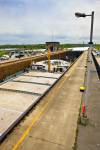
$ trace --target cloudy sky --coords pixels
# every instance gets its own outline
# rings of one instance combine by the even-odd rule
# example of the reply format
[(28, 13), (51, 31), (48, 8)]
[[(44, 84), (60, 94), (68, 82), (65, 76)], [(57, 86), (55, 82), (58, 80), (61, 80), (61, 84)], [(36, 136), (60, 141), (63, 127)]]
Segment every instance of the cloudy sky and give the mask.
[(95, 11), (94, 35), (94, 41), (98, 43), (100, 43), (100, 0), (0, 0), (0, 44), (18, 44), (45, 43), (45, 41), (59, 41), (62, 43), (81, 43), (84, 41), (85, 43), (89, 41), (90, 21), (90, 17), (82, 18), (76, 18), (74, 14), (76, 13), (74, 12), (85, 12), (90, 15), (91, 11)]

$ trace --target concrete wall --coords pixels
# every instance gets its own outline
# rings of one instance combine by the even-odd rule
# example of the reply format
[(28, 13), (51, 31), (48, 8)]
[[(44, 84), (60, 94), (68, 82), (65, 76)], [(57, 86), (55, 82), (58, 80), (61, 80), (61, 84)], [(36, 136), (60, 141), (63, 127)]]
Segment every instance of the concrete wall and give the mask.
[(98, 74), (99, 80), (100, 78), (100, 66), (97, 61), (94, 55), (93, 56), (93, 52), (92, 55), (96, 68)]
[[(0, 64), (0, 80), (1, 82), (7, 77), (11, 75), (15, 74), (20, 71), (24, 70), (25, 68), (30, 67), (30, 66), (33, 60), (35, 62), (46, 60), (47, 60), (48, 56), (47, 58), (47, 54), (44, 55), (31, 57), (26, 58), (22, 58), (18, 60), (5, 62), (5, 63)], [(76, 59), (81, 53), (80, 51), (79, 53), (68, 51), (61, 51), (57, 52), (51, 53), (51, 59), (61, 59), (65, 60), (66, 58), (66, 54), (69, 58), (70, 59), (72, 60), (70, 61), (74, 61), (74, 59)]]

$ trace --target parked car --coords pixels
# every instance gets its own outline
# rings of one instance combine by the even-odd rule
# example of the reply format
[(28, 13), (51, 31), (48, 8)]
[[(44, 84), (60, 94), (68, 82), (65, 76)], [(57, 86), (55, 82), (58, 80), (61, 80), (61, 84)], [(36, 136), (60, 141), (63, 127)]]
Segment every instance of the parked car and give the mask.
[(1, 57), (0, 58), (1, 61), (8, 60), (9, 60), (9, 55), (4, 55)]
[(16, 58), (21, 58), (25, 56), (24, 52), (22, 51), (19, 51), (15, 52), (11, 52), (10, 56), (12, 60), (13, 59)]
[(97, 56), (100, 56), (100, 51), (96, 51)]

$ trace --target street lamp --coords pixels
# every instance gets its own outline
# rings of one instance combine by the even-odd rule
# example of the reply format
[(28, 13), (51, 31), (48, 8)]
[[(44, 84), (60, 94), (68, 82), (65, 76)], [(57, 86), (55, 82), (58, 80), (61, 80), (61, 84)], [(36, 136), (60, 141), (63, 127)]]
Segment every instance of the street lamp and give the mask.
[(82, 17), (91, 16), (91, 26), (90, 35), (90, 39), (89, 44), (92, 45), (93, 43), (93, 29), (94, 17), (94, 11), (92, 11), (92, 13), (88, 15), (84, 13), (76, 12), (75, 15), (77, 17)]
[[(89, 97), (90, 92), (90, 88), (91, 76), (91, 69), (92, 57), (91, 52), (93, 48), (92, 46), (93, 44), (93, 40), (92, 42), (93, 38), (93, 30), (94, 16), (94, 11), (92, 11), (92, 13), (88, 15), (84, 13), (78, 13), (80, 12), (75, 13), (75, 16), (78, 17), (82, 17), (91, 16), (91, 26), (90, 35), (90, 39), (89, 44), (90, 46), (88, 50), (88, 56), (87, 67), (86, 80), (86, 84), (85, 82), (86, 89), (83, 104), (84, 102), (84, 105), (87, 109)], [(85, 114), (86, 116), (86, 111), (88, 110), (85, 110)], [(84, 118), (85, 120), (83, 121), (86, 121), (86, 118)]]

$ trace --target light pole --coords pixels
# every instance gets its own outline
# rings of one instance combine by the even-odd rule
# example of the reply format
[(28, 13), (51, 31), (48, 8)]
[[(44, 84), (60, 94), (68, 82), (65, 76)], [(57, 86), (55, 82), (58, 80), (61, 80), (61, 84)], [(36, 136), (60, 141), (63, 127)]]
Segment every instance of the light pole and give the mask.
[(87, 69), (87, 71), (85, 81), (86, 90), (84, 95), (84, 99), (82, 103), (84, 104), (84, 108), (85, 106), (86, 108), (84, 113), (87, 118), (86, 112), (88, 107), (88, 104), (90, 96), (90, 88), (91, 76), (91, 72), (92, 58), (91, 52), (93, 48), (92, 45), (93, 47), (93, 31), (94, 17), (94, 11), (92, 11), (92, 13), (88, 15), (87, 15), (84, 13), (78, 13), (80, 12), (75, 13), (75, 16), (78, 17), (83, 17), (90, 16), (91, 18), (91, 22), (90, 37), (89, 45), (88, 54)]
[(91, 18), (91, 24), (90, 35), (90, 39), (89, 44), (92, 45), (93, 45), (93, 31), (94, 17), (94, 11), (92, 11), (92, 13), (88, 15), (84, 14), (86, 13), (82, 13), (76, 12), (75, 15), (77, 17), (83, 17), (90, 16)]

